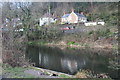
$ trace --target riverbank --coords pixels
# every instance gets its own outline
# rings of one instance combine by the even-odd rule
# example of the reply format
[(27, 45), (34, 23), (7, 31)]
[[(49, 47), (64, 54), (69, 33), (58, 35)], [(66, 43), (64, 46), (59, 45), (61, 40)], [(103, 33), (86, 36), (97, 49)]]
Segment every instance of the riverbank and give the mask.
[(54, 71), (41, 68), (33, 67), (34, 66), (22, 67), (11, 67), (11, 66), (7, 64), (3, 64), (2, 69), (2, 78), (73, 78), (73, 76), (68, 74), (63, 73)]
[[(40, 45), (44, 45), (53, 47), (55, 46), (60, 48), (63, 49), (67, 47), (76, 48), (91, 48), (108, 49), (116, 49), (117, 51), (118, 47), (117, 41), (118, 37), (118, 30), (116, 26), (99, 26), (101, 25), (97, 26), (91, 26), (87, 27), (80, 25), (76, 25), (76, 28), (73, 30), (67, 30), (61, 31), (60, 29), (62, 26), (59, 26), (45, 27), (40, 30), (33, 32), (31, 32), (28, 36), (29, 42), (26, 43), (30, 45), (35, 45), (39, 46)], [(68, 26), (69, 25), (64, 25), (64, 26)]]
[[(76, 78), (76, 76), (75, 75), (71, 75), (60, 72), (50, 70), (36, 67), (31, 66), (27, 67), (11, 67), (11, 66), (7, 64), (3, 64), (2, 69), (2, 75), (1, 73), (2, 78)], [(82, 72), (81, 77), (78, 78), (87, 78), (86, 74), (84, 72), (83, 74)]]
[(14, 68), (6, 64), (4, 64), (2, 70), (2, 76), (1, 74), (2, 78), (72, 78), (70, 79), (74, 78), (72, 79), (79, 78), (106, 78), (108, 80), (112, 80), (110, 77), (105, 74), (98, 74), (95, 76), (93, 76), (93, 75), (90, 71), (84, 70), (79, 71), (79, 72), (74, 75), (71, 75), (60, 72), (50, 70), (36, 67), (31, 66), (27, 67), (14, 67)]
[(118, 49), (118, 45), (116, 44), (110, 44), (106, 43), (105, 45), (105, 43), (95, 42), (87, 42), (86, 40), (86, 43), (75, 42), (71, 41), (71, 42), (60, 41), (56, 43), (57, 42), (50, 42), (52, 43), (48, 42), (34, 41), (30, 41), (26, 44), (30, 45), (34, 45), (38, 46), (43, 45), (53, 47), (58, 47), (62, 49), (64, 49), (68, 47), (72, 48), (81, 49), (82, 48), (83, 49), (88, 48), (101, 49), (106, 50), (104, 49), (112, 50), (110, 49), (114, 50), (112, 49), (117, 50)]

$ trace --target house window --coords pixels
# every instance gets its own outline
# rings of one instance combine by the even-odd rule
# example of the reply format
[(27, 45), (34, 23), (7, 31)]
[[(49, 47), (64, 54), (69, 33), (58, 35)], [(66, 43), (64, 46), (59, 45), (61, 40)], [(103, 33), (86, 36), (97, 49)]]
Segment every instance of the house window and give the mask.
[(81, 18), (78, 19), (81, 20)]
[(80, 19), (83, 20), (83, 18)]

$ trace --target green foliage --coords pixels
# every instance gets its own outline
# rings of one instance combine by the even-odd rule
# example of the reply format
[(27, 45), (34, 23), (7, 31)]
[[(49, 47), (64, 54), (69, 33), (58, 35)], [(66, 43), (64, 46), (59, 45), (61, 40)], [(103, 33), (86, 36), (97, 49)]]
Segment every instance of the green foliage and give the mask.
[[(110, 69), (119, 70), (120, 69), (120, 65), (118, 61), (119, 61), (119, 58), (117, 57), (110, 59), (109, 62), (110, 65), (108, 66)], [(116, 51), (114, 54), (118, 54)]]
[(112, 47), (113, 49), (118, 50), (118, 45), (113, 45)]
[(94, 31), (91, 31), (87, 34), (90, 35), (94, 33)]
[(67, 45), (74, 45), (76, 43), (73, 41), (69, 42), (68, 41)]
[(34, 78), (37, 77), (29, 74), (26, 74), (23, 72), (29, 68), (17, 67), (11, 67), (11, 66), (7, 64), (3, 64), (2, 69), (3, 67), (3, 71), (2, 71), (4, 76), (4, 74), (8, 74), (8, 77), (11, 78)]
[(43, 45), (47, 43), (48, 42), (40, 41), (30, 41), (26, 43), (29, 45)]
[(89, 47), (89, 44), (84, 44), (84, 45), (86, 48)]
[(50, 41), (48, 42), (55, 40), (59, 40), (59, 39), (62, 35), (61, 31), (62, 32), (63, 31), (55, 30), (54, 28), (44, 27), (46, 26), (42, 27), (38, 30), (32, 32), (28, 35), (28, 39), (31, 40), (37, 40)]
[(57, 76), (60, 76), (58, 77), (67, 78), (71, 78), (71, 77), (64, 74), (61, 74)]
[(111, 29), (102, 29), (104, 30), (99, 30), (94, 33), (97, 34), (98, 37), (109, 37), (111, 33), (110, 30)]

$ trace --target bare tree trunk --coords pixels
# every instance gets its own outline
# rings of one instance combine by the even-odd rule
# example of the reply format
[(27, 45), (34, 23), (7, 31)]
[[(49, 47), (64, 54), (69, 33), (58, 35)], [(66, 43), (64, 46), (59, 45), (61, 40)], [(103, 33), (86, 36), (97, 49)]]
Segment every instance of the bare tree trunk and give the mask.
[[(2, 40), (3, 44), (3, 56), (2, 54), (3, 58), (3, 62), (6, 63), (7, 63), (14, 67), (17, 66), (21, 66), (28, 65), (28, 63), (25, 58), (26, 47), (25, 43), (27, 40), (27, 32), (23, 35), (20, 36), (20, 34), (22, 33), (18, 32), (15, 31), (13, 25), (14, 27), (14, 21), (13, 21), (16, 17), (14, 13), (15, 11), (11, 9), (11, 5), (13, 4), (7, 3), (4, 7), (4, 8), (7, 9), (2, 12), (5, 13), (9, 12), (9, 14), (3, 14), (4, 17), (2, 18), (5, 24), (5, 22), (6, 18), (10, 20), (6, 23), (7, 25), (8, 31), (3, 31), (2, 36), (3, 36)], [(7, 4), (7, 8), (6, 6)], [(5, 28), (5, 25), (4, 26)]]
[[(0, 64), (2, 64), (2, 29), (0, 27)], [(0, 19), (2, 19), (2, 6), (0, 6)], [(2, 66), (0, 66), (0, 74), (2, 74)], [(2, 20), (0, 20), (0, 25), (2, 25)], [(1, 76), (0, 79), (2, 78)]]

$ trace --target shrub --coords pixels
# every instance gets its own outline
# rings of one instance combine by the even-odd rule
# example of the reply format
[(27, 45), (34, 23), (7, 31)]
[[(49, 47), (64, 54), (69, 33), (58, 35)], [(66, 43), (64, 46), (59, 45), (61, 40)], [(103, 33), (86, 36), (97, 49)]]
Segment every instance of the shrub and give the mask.
[(73, 41), (69, 42), (68, 41), (67, 45), (72, 45), (76, 43)]

